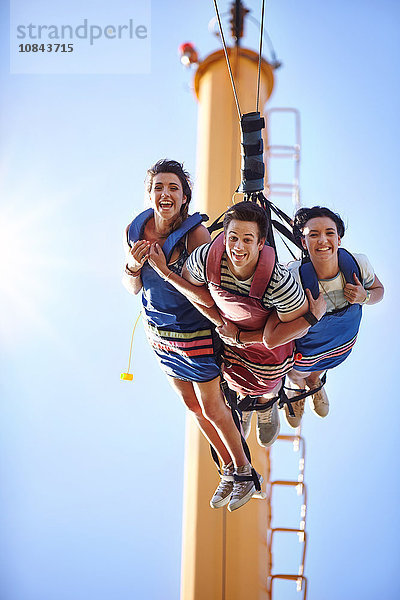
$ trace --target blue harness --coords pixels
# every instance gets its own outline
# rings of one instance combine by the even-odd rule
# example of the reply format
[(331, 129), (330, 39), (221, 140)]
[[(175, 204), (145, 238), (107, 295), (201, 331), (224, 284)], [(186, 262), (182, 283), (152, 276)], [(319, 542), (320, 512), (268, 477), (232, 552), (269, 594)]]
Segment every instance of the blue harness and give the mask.
[[(216, 360), (216, 348), (212, 324), (189, 301), (169, 283), (159, 276), (146, 261), (141, 270), (141, 278), (143, 287), (142, 302), (145, 318), (145, 329), (150, 344), (155, 352), (163, 370), (169, 376), (188, 381), (210, 381), (221, 373)], [(162, 248), (168, 264), (174, 249), (183, 238), (206, 219), (203, 215), (196, 213), (186, 218), (178, 229), (169, 235)], [(148, 209), (135, 218), (128, 229), (128, 244), (132, 244), (143, 237), (145, 226), (154, 213), (153, 209)]]
[[(147, 262), (142, 266), (141, 275), (143, 287), (142, 301), (147, 317), (157, 326), (175, 330), (193, 331), (202, 327), (210, 327), (209, 321), (199, 313), (187, 299), (170, 284), (161, 278)], [(201, 214), (195, 213), (187, 218), (182, 224), (180, 228), (169, 235), (162, 248), (168, 264), (175, 247), (185, 236), (189, 232), (201, 224), (204, 218)], [(147, 222), (154, 214), (153, 209), (150, 208), (136, 217), (129, 227), (128, 236), (128, 241), (130, 245), (143, 237), (144, 229)]]
[[(306, 335), (296, 341), (296, 350), (303, 356), (296, 358), (295, 369), (301, 371), (320, 371), (332, 368), (344, 361), (350, 353), (357, 337), (362, 315), (362, 306), (358, 304), (350, 304), (345, 307), (324, 315), (318, 323), (311, 327)], [(355, 259), (346, 249), (338, 248), (338, 255), (339, 270), (343, 273), (346, 282), (354, 284), (354, 273), (361, 281), (361, 274), (360, 269)], [(301, 281), (304, 289), (309, 288), (315, 300), (319, 294), (318, 279), (312, 261), (301, 264), (300, 269)]]

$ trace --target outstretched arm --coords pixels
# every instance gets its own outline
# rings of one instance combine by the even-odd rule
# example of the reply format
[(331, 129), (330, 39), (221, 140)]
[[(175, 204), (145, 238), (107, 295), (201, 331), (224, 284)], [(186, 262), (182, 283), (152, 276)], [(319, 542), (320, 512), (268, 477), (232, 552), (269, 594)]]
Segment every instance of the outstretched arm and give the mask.
[(309, 289), (305, 289), (308, 300), (297, 310), (285, 315), (278, 316), (277, 313), (273, 313), (268, 320), (264, 329), (263, 336), (263, 341), (267, 348), (272, 349), (293, 340), (303, 337), (308, 331), (312, 324), (305, 318), (309, 312), (318, 320), (326, 313), (326, 303), (321, 292), (315, 301)]
[(252, 331), (240, 330), (234, 323), (227, 321), (222, 327), (218, 327), (217, 331), (224, 342), (231, 345), (244, 346), (250, 345), (256, 343), (263, 343), (269, 350), (305, 335), (310, 327), (310, 323), (305, 319), (303, 315), (310, 312), (319, 320), (326, 311), (326, 304), (321, 293), (315, 301), (310, 291), (306, 289), (307, 299), (300, 308), (282, 317), (288, 319), (284, 323), (275, 311), (270, 315), (264, 328), (259, 330)]
[(174, 272), (170, 270), (166, 262), (165, 256), (160, 246), (156, 242), (150, 246), (149, 263), (152, 267), (161, 277), (172, 285), (189, 300), (195, 304), (210, 308), (215, 304), (208, 290), (206, 285), (200, 284), (194, 284), (188, 281)]

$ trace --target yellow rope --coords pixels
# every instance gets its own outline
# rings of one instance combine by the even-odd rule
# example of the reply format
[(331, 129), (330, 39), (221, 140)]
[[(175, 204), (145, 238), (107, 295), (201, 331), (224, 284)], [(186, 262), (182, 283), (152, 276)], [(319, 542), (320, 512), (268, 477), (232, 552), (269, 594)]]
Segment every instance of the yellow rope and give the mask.
[(130, 369), (132, 353), (134, 334), (139, 320), (141, 315), (140, 311), (139, 314), (134, 324), (132, 332), (130, 347), (129, 353), (128, 368), (126, 373), (121, 373), (120, 379), (125, 380), (132, 381), (133, 379), (133, 374), (129, 373)]

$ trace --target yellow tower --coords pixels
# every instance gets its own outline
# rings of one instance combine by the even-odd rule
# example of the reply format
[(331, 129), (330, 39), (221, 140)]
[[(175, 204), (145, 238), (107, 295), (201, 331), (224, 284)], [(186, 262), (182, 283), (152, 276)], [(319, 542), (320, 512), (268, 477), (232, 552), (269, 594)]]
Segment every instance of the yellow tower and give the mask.
[[(209, 446), (192, 419), (188, 415), (186, 434), (185, 477), (181, 585), (181, 600), (268, 600), (267, 579), (269, 574), (267, 544), (267, 535), (269, 508), (267, 500), (253, 499), (236, 512), (230, 513), (224, 508), (211, 510), (209, 501), (220, 479), (211, 458)], [(213, 221), (231, 204), (233, 193), (240, 183), (240, 125), (223, 49), (206, 57), (198, 66), (195, 76), (195, 91), (199, 102), (196, 188), (198, 209), (208, 214)], [(256, 102), (258, 67), (258, 53), (237, 46), (228, 50), (242, 113), (256, 111)], [(262, 109), (272, 92), (274, 80), (272, 66), (263, 59), (261, 63), (260, 96), (259, 105)], [(267, 451), (258, 445), (253, 431), (249, 440), (254, 467), (265, 476), (267, 465)]]

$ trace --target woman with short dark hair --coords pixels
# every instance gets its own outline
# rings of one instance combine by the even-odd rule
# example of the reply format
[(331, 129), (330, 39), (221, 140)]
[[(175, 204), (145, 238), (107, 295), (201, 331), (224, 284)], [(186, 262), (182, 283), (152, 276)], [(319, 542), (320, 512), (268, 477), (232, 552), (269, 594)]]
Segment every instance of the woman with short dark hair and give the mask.
[[(384, 289), (366, 256), (362, 254), (351, 254), (340, 246), (345, 230), (344, 223), (340, 216), (326, 207), (315, 206), (311, 208), (301, 208), (295, 215), (293, 232), (296, 239), (301, 242), (303, 249), (303, 260), (290, 263), (289, 268), (298, 281), (302, 283), (304, 289), (309, 288), (315, 298), (321, 292), (327, 304), (327, 310), (324, 316), (312, 326), (306, 335), (296, 341), (297, 354), (293, 370), (288, 375), (295, 388), (288, 393), (291, 398), (302, 393), (305, 389), (316, 390), (310, 397), (310, 405), (315, 414), (322, 418), (329, 413), (329, 402), (325, 391), (321, 385), (320, 377), (324, 372), (341, 364), (349, 355), (356, 341), (362, 313), (362, 306), (374, 304), (382, 300)], [(304, 411), (304, 398), (293, 403), (294, 415), (290, 415), (288, 407), (285, 406), (286, 420), (293, 429), (299, 425)]]

